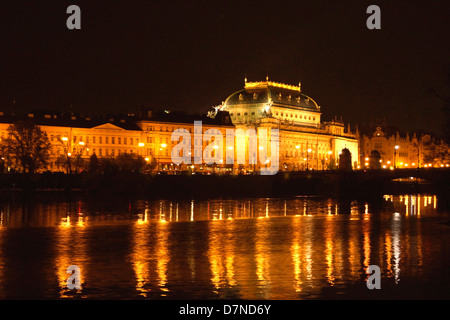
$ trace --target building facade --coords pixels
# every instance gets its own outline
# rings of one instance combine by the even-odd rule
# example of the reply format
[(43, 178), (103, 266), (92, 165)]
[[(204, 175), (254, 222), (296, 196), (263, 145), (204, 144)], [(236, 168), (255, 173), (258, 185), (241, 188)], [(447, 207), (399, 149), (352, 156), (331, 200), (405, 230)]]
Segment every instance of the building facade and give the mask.
[(449, 146), (442, 141), (438, 140), (427, 134), (418, 136), (414, 132), (411, 136), (407, 133), (403, 136), (398, 133), (388, 135), (379, 125), (371, 135), (361, 135), (361, 139), (360, 143), (362, 168), (369, 168), (375, 166), (371, 162), (371, 155), (375, 154), (379, 155), (379, 163), (378, 167), (384, 169), (428, 167), (448, 167), (450, 163), (450, 159)]
[[(24, 117), (10, 116), (0, 112), (0, 140), (8, 135), (8, 127), (17, 120), (28, 120), (39, 126), (47, 135), (51, 144), (50, 157), (47, 170), (54, 172), (63, 172), (68, 171), (67, 162), (76, 162), (71, 165), (70, 171), (75, 172), (84, 170), (82, 163), (86, 164), (90, 157), (94, 154), (100, 159), (113, 158), (126, 153), (142, 156), (148, 163), (155, 162), (159, 170), (163, 171), (172, 172), (189, 170), (193, 171), (208, 172), (225, 166), (218, 165), (213, 168), (202, 163), (198, 164), (174, 164), (172, 160), (172, 149), (179, 141), (172, 141), (172, 133), (178, 129), (184, 129), (188, 132), (194, 133), (194, 120), (188, 119), (174, 119), (170, 117), (159, 119), (155, 116), (137, 117), (104, 117), (97, 119), (86, 116), (73, 115), (67, 116), (52, 112), (39, 114), (29, 113)], [(222, 122), (215, 121), (207, 117), (203, 117), (201, 133), (211, 130), (215, 130), (225, 136), (225, 130), (234, 128), (231, 124), (227, 125)], [(205, 139), (192, 139), (192, 151), (197, 144), (203, 149), (209, 144), (206, 136)], [(4, 171), (19, 170), (11, 164), (4, 163)], [(192, 117), (201, 121), (202, 117), (198, 118)], [(1, 155), (4, 161), (6, 156)]]
[(295, 86), (270, 81), (266, 78), (266, 81), (254, 82), (245, 82), (244, 88), (230, 95), (218, 109), (228, 111), (234, 126), (244, 130), (253, 129), (258, 133), (262, 129), (277, 129), (279, 133), (279, 159), (280, 171), (317, 170), (335, 169), (339, 164), (339, 157), (343, 149), (348, 149), (352, 158), (351, 163), (355, 170), (359, 165), (359, 156), (358, 139), (355, 133), (351, 133), (349, 125), (346, 129), (343, 122), (336, 119), (328, 122), (321, 122), (321, 108), (313, 99), (301, 91), (301, 85)]
[[(49, 112), (27, 114), (25, 118), (32, 121), (46, 132), (52, 145), (48, 170), (53, 171), (65, 171), (66, 160), (77, 159), (74, 170), (78, 172), (84, 168), (77, 164), (79, 159), (86, 161), (94, 154), (99, 158), (115, 158), (124, 153), (142, 156), (147, 162), (156, 164), (155, 170), (171, 172), (183, 171), (200, 172), (256, 173), (268, 165), (269, 160), (262, 161), (260, 152), (251, 152), (252, 143), (248, 138), (240, 139), (234, 135), (237, 131), (248, 132), (253, 129), (258, 139), (264, 130), (269, 133), (268, 140), (276, 139), (269, 135), (273, 128), (278, 130), (277, 143), (277, 171), (324, 170), (339, 168), (339, 158), (343, 150), (351, 159), (349, 163), (355, 169), (359, 167), (359, 150), (357, 134), (350, 131), (350, 125), (346, 128), (342, 120), (321, 121), (321, 108), (313, 99), (302, 92), (300, 86), (287, 85), (266, 80), (261, 82), (245, 82), (245, 87), (229, 96), (225, 101), (206, 116), (177, 116), (166, 110), (160, 115), (148, 111), (144, 114), (135, 115), (103, 117), (99, 118), (71, 114), (65, 115)], [(5, 138), (8, 126), (19, 118), (0, 113), (0, 137)], [(174, 159), (180, 144), (184, 144), (183, 155), (185, 161), (177, 163)], [(268, 156), (271, 152), (271, 144), (258, 143), (255, 150), (266, 150)], [(182, 137), (174, 136), (174, 131), (181, 131), (185, 133)], [(229, 140), (231, 131), (233, 140)]]

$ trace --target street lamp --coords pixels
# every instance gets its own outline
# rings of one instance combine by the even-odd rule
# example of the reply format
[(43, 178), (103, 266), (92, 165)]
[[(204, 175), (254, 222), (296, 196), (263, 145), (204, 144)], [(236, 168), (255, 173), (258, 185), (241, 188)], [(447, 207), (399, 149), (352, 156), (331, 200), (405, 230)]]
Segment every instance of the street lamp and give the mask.
[(66, 159), (67, 173), (71, 174), (72, 172), (71, 164), (71, 160), (70, 158), (72, 154), (71, 154), (70, 150), (69, 141), (68, 137), (64, 136), (60, 138), (59, 137), (59, 142), (62, 144), (64, 153), (66, 155)]
[[(161, 151), (168, 146), (166, 145), (168, 144), (163, 143), (159, 146), (162, 148), (158, 149)], [(157, 158), (158, 164), (158, 172), (159, 170), (159, 165), (160, 159), (162, 155), (162, 152), (160, 152), (160, 156), (158, 160)]]
[(312, 151), (311, 147), (310, 149), (309, 147), (307, 150), (307, 171), (309, 171), (309, 153), (313, 152)]
[(397, 150), (399, 149), (399, 145), (395, 145), (394, 150), (394, 169), (396, 169), (396, 158)]

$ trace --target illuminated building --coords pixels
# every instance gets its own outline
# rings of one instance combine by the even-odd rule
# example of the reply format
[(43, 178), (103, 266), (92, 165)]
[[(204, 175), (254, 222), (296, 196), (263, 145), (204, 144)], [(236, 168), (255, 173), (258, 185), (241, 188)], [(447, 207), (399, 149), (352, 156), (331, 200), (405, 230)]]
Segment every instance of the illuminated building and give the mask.
[(449, 146), (443, 142), (435, 139), (428, 134), (418, 137), (414, 132), (411, 137), (407, 132), (405, 135), (400, 135), (399, 132), (388, 134), (388, 130), (384, 130), (379, 126), (370, 134), (365, 134), (361, 135), (360, 147), (361, 151), (362, 162), (368, 163), (371, 152), (375, 150), (380, 154), (381, 168), (387, 169), (392, 168), (398, 168), (437, 167), (446, 166), (450, 163), (449, 150)]
[(254, 82), (245, 82), (245, 87), (229, 96), (217, 110), (228, 111), (231, 119), (236, 128), (246, 130), (252, 128), (258, 132), (262, 128), (279, 130), (279, 157), (280, 171), (291, 171), (311, 169), (318, 170), (335, 169), (339, 162), (339, 156), (343, 149), (347, 148), (352, 156), (352, 164), (355, 169), (359, 164), (358, 140), (356, 135), (350, 131), (350, 126), (346, 130), (344, 122), (336, 120), (321, 123), (321, 108), (313, 99), (301, 91), (301, 85), (295, 86), (269, 81), (266, 77), (266, 81)]
[[(175, 166), (171, 159), (171, 153), (173, 146), (178, 142), (170, 140), (173, 131), (181, 127), (193, 133), (194, 119), (202, 121), (203, 132), (209, 129), (215, 129), (225, 133), (226, 128), (234, 128), (231, 124), (227, 125), (223, 122), (206, 117), (186, 116), (176, 118), (172, 116), (160, 117), (149, 112), (146, 116), (136, 116), (132, 114), (125, 116), (96, 117), (73, 115), (66, 115), (53, 112), (29, 113), (24, 117), (6, 115), (0, 112), (0, 138), (5, 138), (8, 134), (7, 129), (13, 122), (24, 118), (32, 121), (46, 133), (52, 145), (48, 167), (49, 171), (65, 171), (67, 157), (79, 157), (86, 160), (94, 154), (99, 158), (114, 158), (123, 153), (140, 155), (148, 161), (155, 160), (160, 170), (174, 171), (179, 170), (212, 171), (212, 168), (201, 164), (191, 168), (187, 165)], [(193, 139), (192, 143), (200, 143), (203, 149), (208, 143), (204, 140), (197, 141)], [(5, 172), (10, 170), (4, 167)]]
[[(121, 116), (94, 117), (71, 114), (67, 115), (51, 112), (29, 113), (25, 117), (41, 127), (47, 134), (52, 145), (48, 170), (53, 171), (65, 171), (65, 160), (71, 157), (86, 160), (94, 154), (99, 158), (114, 158), (123, 153), (135, 154), (155, 163), (159, 171), (176, 172), (174, 171), (249, 173), (258, 171), (266, 164), (259, 162), (251, 163), (248, 152), (244, 163), (238, 163), (238, 152), (248, 147), (248, 140), (243, 147), (237, 143), (227, 144), (226, 137), (227, 130), (248, 129), (253, 127), (259, 136), (261, 129), (279, 129), (279, 171), (316, 170), (334, 169), (339, 167), (339, 159), (343, 149), (347, 149), (351, 158), (351, 165), (356, 169), (359, 164), (358, 140), (356, 134), (351, 132), (349, 126), (345, 128), (344, 123), (336, 119), (326, 122), (321, 122), (321, 110), (318, 104), (310, 97), (301, 92), (301, 87), (278, 83), (266, 80), (261, 82), (245, 82), (244, 89), (231, 94), (221, 106), (217, 107), (206, 116), (187, 115), (165, 110), (161, 113), (143, 112)], [(172, 156), (172, 149), (182, 141), (172, 141), (172, 133), (178, 129), (183, 129), (190, 134), (189, 163), (175, 164)], [(204, 151), (212, 142), (214, 133), (220, 135), (222, 150), (212, 150), (225, 156), (230, 151), (235, 158), (229, 163), (225, 157), (212, 164), (203, 161)], [(0, 112), (0, 137), (6, 137), (8, 126), (21, 117), (7, 116)], [(195, 121), (201, 121), (201, 128), (196, 127)], [(75, 167), (76, 171), (82, 170), (82, 165)], [(210, 136), (204, 132), (213, 132)], [(196, 157), (200, 157), (200, 162), (196, 161)], [(265, 146), (259, 145), (260, 150)]]

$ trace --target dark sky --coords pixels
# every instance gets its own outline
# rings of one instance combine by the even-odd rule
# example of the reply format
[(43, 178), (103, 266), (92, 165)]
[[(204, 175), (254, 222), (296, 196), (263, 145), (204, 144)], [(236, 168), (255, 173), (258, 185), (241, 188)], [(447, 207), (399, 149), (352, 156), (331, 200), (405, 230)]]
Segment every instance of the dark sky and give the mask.
[[(154, 1), (113, 0), (107, 1), (15, 0), (2, 2), (0, 10), (0, 76), (0, 104), (2, 109), (10, 110), (15, 99), (15, 110), (24, 111), (40, 108), (68, 111), (71, 105), (73, 111), (90, 112), (125, 112), (145, 105), (157, 108), (180, 109), (190, 112), (205, 112), (212, 106), (220, 104), (227, 96), (243, 87), (245, 76), (250, 81), (264, 80), (267, 74), (272, 81), (296, 84), (301, 80), (303, 92), (317, 100), (326, 117), (337, 115), (354, 124), (367, 122), (375, 118), (386, 118), (388, 122), (405, 130), (423, 129), (440, 133), (443, 102), (427, 92), (430, 87), (447, 94), (450, 65), (450, 1), (325, 1), (321, 0), (311, 1)], [(66, 7), (76, 3), (81, 9), (81, 30), (67, 30), (66, 25)], [(366, 29), (367, 8), (372, 3), (381, 7), (381, 30)]]

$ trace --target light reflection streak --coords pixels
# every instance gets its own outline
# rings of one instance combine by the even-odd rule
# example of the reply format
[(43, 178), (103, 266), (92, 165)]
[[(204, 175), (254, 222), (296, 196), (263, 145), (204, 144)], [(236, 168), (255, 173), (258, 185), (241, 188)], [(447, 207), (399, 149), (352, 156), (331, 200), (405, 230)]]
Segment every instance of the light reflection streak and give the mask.
[(363, 249), (364, 263), (363, 261), (364, 270), (368, 270), (367, 269), (370, 265), (370, 256), (371, 252), (370, 237), (370, 226), (369, 221), (364, 220), (363, 225), (363, 231), (362, 229), (363, 235)]
[(215, 289), (216, 294), (221, 289), (231, 286), (231, 287), (236, 285), (235, 273), (235, 249), (236, 245), (234, 242), (233, 238), (235, 231), (235, 223), (233, 220), (223, 221), (211, 221), (210, 227), (208, 244), (209, 242), (208, 256), (211, 273), (211, 281)]
[(267, 293), (268, 287), (270, 284), (269, 259), (268, 254), (269, 249), (268, 244), (268, 239), (270, 234), (268, 228), (268, 220), (256, 220), (255, 248), (256, 275), (257, 277), (259, 292), (265, 297)]
[(393, 263), (393, 268), (395, 283), (397, 284), (400, 280), (400, 257), (401, 249), (400, 245), (401, 227), (401, 216), (400, 214), (396, 212), (393, 217), (391, 230), (392, 238)]
[[(165, 223), (165, 219), (156, 225), (156, 229), (157, 241), (155, 245), (155, 255), (157, 260), (157, 264), (156, 268), (158, 277), (158, 283), (160, 290), (164, 292), (168, 292), (169, 290), (166, 285), (167, 285), (167, 279), (168, 263), (170, 259), (169, 252), (168, 240), (169, 236), (169, 224)], [(163, 297), (167, 294), (162, 294)]]
[(2, 210), (0, 213), (0, 299), (4, 299), (3, 293), (5, 292), (4, 285), (4, 275), (5, 263), (4, 246), (3, 246), (5, 234), (4, 219), (4, 214)]
[(325, 229), (325, 257), (327, 268), (327, 273), (326, 277), (329, 284), (332, 286), (335, 284), (334, 267), (333, 268), (334, 253), (333, 242), (337, 240), (334, 237), (334, 228), (333, 224), (335, 223), (331, 218), (333, 216), (326, 216)]
[(150, 246), (148, 242), (149, 235), (148, 216), (148, 209), (146, 208), (144, 213), (136, 222), (133, 229), (132, 242), (132, 246), (131, 261), (135, 275), (136, 279), (136, 290), (140, 296), (146, 297), (150, 290), (146, 289), (147, 285), (150, 281)]
[(87, 251), (86, 220), (88, 219), (78, 214), (77, 220), (72, 221), (70, 212), (66, 217), (61, 219), (61, 221), (57, 228), (56, 237), (56, 249), (55, 264), (57, 272), (56, 274), (60, 288), (59, 294), (60, 298), (65, 298), (69, 297), (68, 293), (71, 292), (67, 287), (67, 279), (71, 276), (67, 272), (67, 268), (72, 265), (77, 265), (80, 269), (80, 279), (81, 289), (76, 290), (77, 293), (82, 293), (83, 286), (86, 281), (87, 262), (89, 258)]

